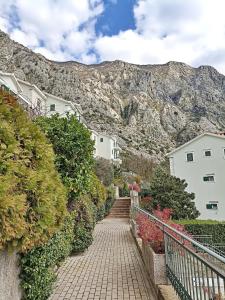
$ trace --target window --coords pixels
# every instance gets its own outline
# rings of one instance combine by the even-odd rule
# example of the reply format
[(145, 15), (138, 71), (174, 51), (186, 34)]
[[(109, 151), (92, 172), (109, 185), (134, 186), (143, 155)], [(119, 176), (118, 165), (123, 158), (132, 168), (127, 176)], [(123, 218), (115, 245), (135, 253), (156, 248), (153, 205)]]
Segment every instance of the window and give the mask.
[(103, 142), (103, 138), (100, 138), (100, 142)]
[(37, 109), (39, 109), (40, 111), (41, 107), (41, 100), (39, 99), (37, 99)]
[(216, 203), (209, 203), (211, 204), (206, 204), (206, 209), (208, 209), (217, 210), (218, 208), (218, 204)]
[(206, 175), (208, 176), (204, 176), (203, 179), (204, 182), (214, 182), (214, 175)]
[(210, 157), (211, 155), (211, 150), (205, 150), (204, 152), (206, 157)]
[(51, 104), (50, 107), (50, 111), (55, 111), (55, 104)]
[(187, 162), (192, 162), (194, 160), (193, 153), (187, 153), (187, 157), (186, 155), (187, 159)]

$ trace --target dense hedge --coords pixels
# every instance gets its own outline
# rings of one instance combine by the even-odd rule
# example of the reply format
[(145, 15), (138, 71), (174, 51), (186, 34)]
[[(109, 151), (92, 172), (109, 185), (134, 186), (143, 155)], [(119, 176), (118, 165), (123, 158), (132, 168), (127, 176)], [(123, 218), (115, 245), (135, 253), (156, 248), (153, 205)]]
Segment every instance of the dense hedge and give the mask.
[(107, 216), (109, 214), (110, 210), (112, 207), (115, 201), (115, 191), (113, 187), (108, 187), (107, 190), (107, 197), (105, 203), (105, 216)]
[(195, 235), (212, 235), (213, 242), (218, 243), (225, 243), (225, 222), (221, 222), (209, 220), (182, 220), (178, 221), (175, 221), (178, 223), (184, 225), (186, 230), (192, 234)]
[(54, 165), (54, 155), (51, 146), (44, 135), (39, 129), (27, 116), (17, 103), (15, 98), (0, 90), (0, 199), (0, 248), (15, 247), (23, 251), (30, 249), (35, 245), (39, 245), (47, 241), (60, 226), (66, 214), (66, 196), (65, 191)]
[(57, 115), (54, 115), (50, 118), (42, 117), (36, 120), (36, 122), (42, 129), (52, 144), (56, 155), (55, 163), (64, 184), (67, 188), (68, 192), (68, 207), (81, 195), (89, 191), (92, 171), (94, 164), (93, 154), (94, 148), (94, 143), (91, 139), (91, 134), (89, 130), (72, 115), (62, 118)]
[(32, 249), (32, 250), (27, 253), (22, 255), (21, 260), (21, 273), (22, 285), (24, 292), (24, 299), (29, 300), (44, 300), (48, 298), (52, 291), (52, 287), (56, 277), (54, 270), (55, 266), (57, 265), (72, 252), (72, 244), (74, 237), (74, 215), (71, 215), (66, 218), (65, 223), (62, 229), (55, 234), (53, 236), (46, 244)]
[(91, 199), (88, 195), (82, 195), (75, 205), (75, 208), (77, 212), (74, 225), (74, 238), (72, 244), (72, 248), (73, 252), (77, 253), (83, 251), (90, 246), (93, 240), (92, 234), (96, 221), (96, 209)]
[[(72, 252), (84, 251), (91, 243), (93, 239), (92, 234), (96, 221), (101, 220), (111, 207), (113, 200), (113, 191), (106, 191), (99, 179), (93, 173), (93, 142), (90, 138), (90, 132), (72, 116), (65, 118), (54, 116), (50, 118), (41, 118), (34, 124), (26, 115), (16, 103), (15, 99), (9, 96), (7, 102), (0, 97), (0, 195), (1, 199), (0, 206), (0, 248), (4, 246), (19, 246), (23, 250), (21, 254), (21, 277), (25, 300), (46, 300), (51, 293), (53, 283), (56, 278), (54, 271), (56, 266)], [(49, 140), (53, 145), (55, 156), (49, 143), (36, 124), (40, 125)], [(66, 209), (66, 195), (67, 197), (67, 206), (69, 213)], [(60, 175), (55, 171), (54, 164)]]

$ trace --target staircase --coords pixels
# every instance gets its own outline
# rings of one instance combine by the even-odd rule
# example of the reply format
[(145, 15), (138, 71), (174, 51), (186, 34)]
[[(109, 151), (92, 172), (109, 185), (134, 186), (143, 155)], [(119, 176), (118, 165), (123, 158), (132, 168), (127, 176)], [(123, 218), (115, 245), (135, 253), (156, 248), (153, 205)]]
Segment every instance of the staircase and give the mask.
[(130, 209), (130, 205), (131, 201), (130, 198), (119, 198), (115, 200), (113, 207), (112, 207), (108, 216), (108, 218), (129, 218)]

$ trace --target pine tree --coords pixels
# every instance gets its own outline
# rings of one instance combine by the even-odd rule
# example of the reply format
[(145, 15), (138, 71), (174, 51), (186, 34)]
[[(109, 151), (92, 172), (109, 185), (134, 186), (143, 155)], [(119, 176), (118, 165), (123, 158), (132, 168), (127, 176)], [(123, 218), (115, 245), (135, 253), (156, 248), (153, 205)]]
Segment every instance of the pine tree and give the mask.
[(155, 210), (159, 205), (161, 210), (165, 208), (172, 208), (172, 219), (193, 219), (197, 218), (200, 214), (196, 208), (194, 201), (193, 201), (195, 197), (194, 193), (190, 193), (186, 191), (188, 185), (185, 180), (182, 180), (169, 174), (161, 168), (157, 168), (153, 176), (151, 183), (151, 191), (152, 201), (151, 205)]

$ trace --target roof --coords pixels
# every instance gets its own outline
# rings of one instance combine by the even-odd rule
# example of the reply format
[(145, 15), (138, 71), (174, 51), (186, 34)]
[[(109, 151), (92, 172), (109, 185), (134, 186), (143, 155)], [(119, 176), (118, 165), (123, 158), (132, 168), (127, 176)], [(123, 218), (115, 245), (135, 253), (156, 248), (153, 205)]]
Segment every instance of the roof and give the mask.
[[(17, 79), (13, 73), (9, 73), (1, 71), (0, 70), (0, 75), (11, 77), (19, 92), (22, 92), (22, 88), (21, 88), (20, 84), (19, 84)], [(15, 93), (17, 93), (17, 91), (12, 91)], [(6, 84), (8, 87), (7, 83)]]
[(20, 79), (18, 79), (18, 82), (22, 84), (24, 84), (30, 86), (30, 87), (35, 89), (35, 90), (42, 98), (46, 99), (46, 95), (34, 84), (32, 84), (26, 81), (24, 81)]
[(204, 133), (198, 136), (182, 145), (173, 150), (167, 154), (165, 155), (169, 157), (170, 156), (176, 152), (184, 148), (189, 145), (193, 142), (200, 139), (204, 136), (209, 136), (218, 138), (223, 139), (225, 139), (225, 137), (224, 133), (212, 133), (206, 132), (208, 133)]

